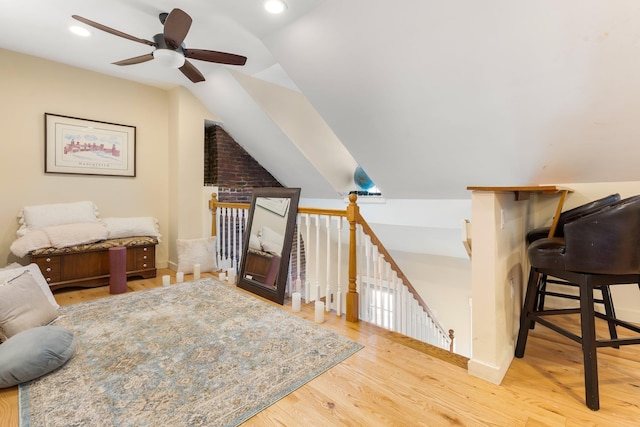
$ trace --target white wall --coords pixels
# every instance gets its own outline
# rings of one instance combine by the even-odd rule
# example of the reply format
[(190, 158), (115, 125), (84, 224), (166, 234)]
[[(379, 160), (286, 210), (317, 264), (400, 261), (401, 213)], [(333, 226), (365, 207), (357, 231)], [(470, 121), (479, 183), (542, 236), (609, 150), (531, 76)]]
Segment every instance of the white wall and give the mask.
[(455, 353), (471, 358), (472, 345), (471, 334), (471, 308), (469, 303), (471, 298), (471, 263), (470, 259), (434, 255), (422, 253), (414, 253), (398, 251), (389, 251), (419, 294), (427, 304), (446, 331), (452, 328), (455, 332)]

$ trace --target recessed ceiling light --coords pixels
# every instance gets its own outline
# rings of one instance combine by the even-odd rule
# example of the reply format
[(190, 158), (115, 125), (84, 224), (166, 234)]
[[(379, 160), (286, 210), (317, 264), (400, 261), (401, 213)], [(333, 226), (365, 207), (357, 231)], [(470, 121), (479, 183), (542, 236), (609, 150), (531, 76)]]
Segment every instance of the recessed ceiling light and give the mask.
[(287, 7), (286, 3), (282, 0), (265, 0), (264, 3), (264, 9), (271, 13), (276, 14), (282, 13), (283, 11), (287, 9)]
[(72, 26), (68, 28), (71, 32), (79, 36), (86, 37), (90, 36), (91, 34), (88, 30), (83, 27), (76, 26)]

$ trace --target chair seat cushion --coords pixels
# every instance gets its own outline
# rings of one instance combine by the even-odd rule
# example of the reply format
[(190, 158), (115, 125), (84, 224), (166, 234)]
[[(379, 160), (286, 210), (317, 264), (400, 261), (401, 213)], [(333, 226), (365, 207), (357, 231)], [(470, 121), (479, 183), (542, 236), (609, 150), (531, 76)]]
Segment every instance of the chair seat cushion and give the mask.
[(76, 349), (76, 340), (72, 331), (56, 326), (39, 326), (19, 333), (13, 336), (0, 345), (0, 388), (11, 387), (34, 379), (51, 372), (60, 367), (70, 359)]
[(547, 268), (564, 269), (565, 240), (562, 238), (544, 238), (535, 241), (528, 247), (528, 256), (532, 267), (543, 268)]

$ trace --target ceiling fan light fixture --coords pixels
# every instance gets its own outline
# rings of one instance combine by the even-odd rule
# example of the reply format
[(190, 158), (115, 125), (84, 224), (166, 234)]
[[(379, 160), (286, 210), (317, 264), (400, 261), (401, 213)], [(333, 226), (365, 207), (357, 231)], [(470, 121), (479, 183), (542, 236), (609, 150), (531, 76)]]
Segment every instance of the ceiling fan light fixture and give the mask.
[(282, 0), (265, 0), (263, 4), (264, 4), (264, 8), (270, 13), (277, 14), (284, 12), (287, 8), (287, 7), (286, 3)]
[(156, 49), (153, 53), (154, 59), (160, 63), (163, 66), (167, 68), (177, 69), (183, 66), (185, 62), (185, 57), (179, 53), (173, 50), (167, 49)]
[(85, 28), (78, 26), (73, 26), (69, 27), (69, 30), (76, 35), (83, 37), (87, 37), (91, 35), (91, 33)]

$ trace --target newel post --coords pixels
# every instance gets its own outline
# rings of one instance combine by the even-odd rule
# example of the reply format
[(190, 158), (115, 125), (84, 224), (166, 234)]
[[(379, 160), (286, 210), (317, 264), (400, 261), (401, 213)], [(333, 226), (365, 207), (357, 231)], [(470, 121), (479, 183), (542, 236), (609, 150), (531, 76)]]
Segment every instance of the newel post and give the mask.
[(211, 211), (212, 217), (211, 232), (211, 236), (216, 236), (216, 214), (218, 201), (217, 200), (217, 196), (216, 192), (211, 194), (211, 198), (209, 201), (209, 208)]
[(357, 198), (357, 194), (350, 194), (349, 197), (350, 202), (346, 210), (348, 220), (350, 227), (349, 234), (350, 238), (349, 243), (349, 248), (348, 291), (346, 297), (346, 320), (350, 322), (359, 322), (359, 296), (357, 292), (356, 281), (357, 268), (356, 261), (356, 226), (359, 215), (359, 208), (356, 202)]

